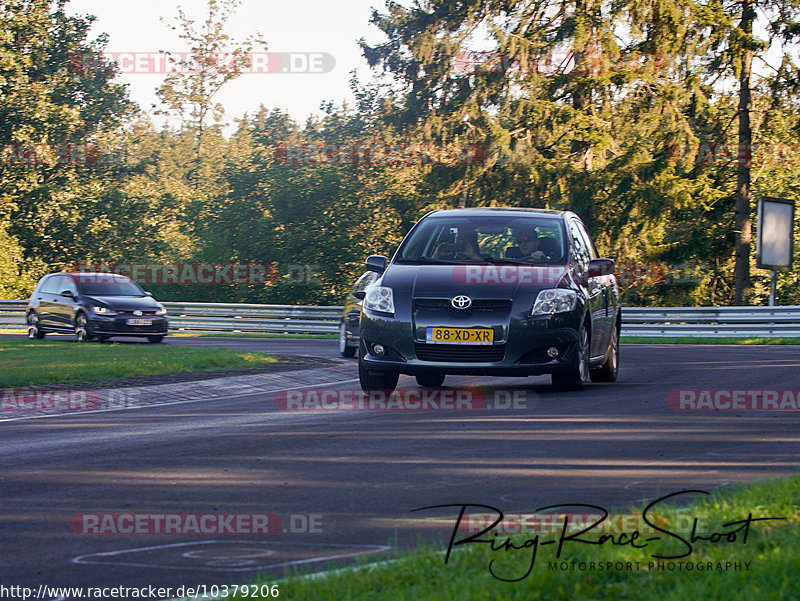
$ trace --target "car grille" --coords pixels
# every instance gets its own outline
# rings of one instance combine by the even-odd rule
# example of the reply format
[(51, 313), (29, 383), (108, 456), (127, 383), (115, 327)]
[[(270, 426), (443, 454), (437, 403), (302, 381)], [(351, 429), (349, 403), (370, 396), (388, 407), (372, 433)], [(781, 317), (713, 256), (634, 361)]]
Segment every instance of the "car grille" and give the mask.
[(416, 355), (419, 360), (437, 362), (489, 363), (502, 361), (505, 354), (505, 345), (477, 346), (434, 344), (426, 344), (416, 343), (415, 348)]
[[(142, 310), (141, 312), (142, 316), (153, 316), (157, 315), (156, 310)], [(129, 311), (121, 310), (115, 312), (119, 315), (132, 316), (134, 315), (134, 311)]]
[(511, 308), (511, 300), (505, 299), (473, 299), (471, 306), (467, 309), (457, 309), (451, 305), (451, 299), (419, 298), (414, 301), (415, 311), (421, 310), (435, 312), (444, 312), (456, 317), (467, 317), (476, 313), (501, 313), (505, 315), (509, 313)]
[(124, 319), (118, 319), (113, 322), (112, 331), (123, 333), (128, 332), (132, 333), (139, 332), (147, 333), (152, 332), (166, 332), (167, 328), (166, 320), (158, 319), (154, 319), (152, 325), (147, 326), (139, 325), (128, 325)]

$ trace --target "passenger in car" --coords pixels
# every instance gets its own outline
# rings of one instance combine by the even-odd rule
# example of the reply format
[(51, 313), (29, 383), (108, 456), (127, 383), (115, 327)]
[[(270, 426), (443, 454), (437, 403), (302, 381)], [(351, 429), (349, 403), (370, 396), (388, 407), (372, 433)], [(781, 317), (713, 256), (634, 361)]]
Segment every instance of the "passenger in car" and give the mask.
[(480, 253), (477, 231), (473, 230), (467, 230), (459, 233), (455, 244), (442, 243), (438, 245), (434, 253), (433, 258), (439, 259), (450, 255), (455, 259), (484, 260)]

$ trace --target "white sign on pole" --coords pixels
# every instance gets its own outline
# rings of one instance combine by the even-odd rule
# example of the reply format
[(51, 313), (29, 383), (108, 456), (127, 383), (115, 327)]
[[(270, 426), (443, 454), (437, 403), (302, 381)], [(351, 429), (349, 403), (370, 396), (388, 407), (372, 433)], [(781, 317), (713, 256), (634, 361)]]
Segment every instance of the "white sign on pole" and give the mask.
[(794, 200), (762, 196), (759, 200), (758, 209), (758, 226), (756, 255), (757, 263), (757, 268), (778, 271), (790, 271), (792, 267), (794, 214)]

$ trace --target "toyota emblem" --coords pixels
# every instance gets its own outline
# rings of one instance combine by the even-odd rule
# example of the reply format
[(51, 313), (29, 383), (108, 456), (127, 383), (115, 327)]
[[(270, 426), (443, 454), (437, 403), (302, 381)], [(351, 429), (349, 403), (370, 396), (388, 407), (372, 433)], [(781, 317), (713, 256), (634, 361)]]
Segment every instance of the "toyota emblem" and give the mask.
[(472, 305), (472, 301), (468, 296), (462, 295), (454, 297), (451, 301), (451, 303), (454, 308), (463, 310), (468, 308)]
[(135, 316), (139, 316), (143, 315), (142, 311), (140, 310), (137, 310), (133, 311), (133, 313)]

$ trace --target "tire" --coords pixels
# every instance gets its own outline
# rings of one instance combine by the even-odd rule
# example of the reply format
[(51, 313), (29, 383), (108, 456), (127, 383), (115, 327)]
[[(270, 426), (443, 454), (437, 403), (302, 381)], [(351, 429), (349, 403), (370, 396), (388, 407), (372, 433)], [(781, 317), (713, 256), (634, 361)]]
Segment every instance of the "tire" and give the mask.
[(380, 390), (390, 392), (396, 388), (399, 378), (399, 373), (386, 371), (375, 374), (370, 374), (359, 356), (358, 366), (360, 387), (363, 391), (367, 392)]
[(590, 351), (588, 330), (584, 322), (579, 332), (578, 339), (578, 345), (571, 365), (567, 370), (551, 374), (552, 385), (558, 390), (565, 391), (577, 391), (583, 389), (587, 381), (589, 374), (589, 355)]
[(89, 331), (89, 324), (85, 314), (83, 312), (79, 312), (75, 317), (74, 329), (75, 335), (75, 342), (82, 343), (89, 341), (92, 337)]
[(339, 347), (339, 352), (343, 357), (350, 358), (355, 357), (356, 347), (348, 346), (347, 343), (346, 326), (344, 322), (341, 322), (339, 330), (339, 339), (338, 343)]
[(618, 321), (613, 333), (611, 344), (604, 362), (601, 366), (590, 371), (590, 375), (592, 382), (613, 382), (617, 380), (619, 361), (619, 345), (620, 325)]
[(164, 339), (164, 335), (150, 335), (152, 336), (147, 336), (149, 342), (155, 344), (161, 343)]
[(28, 329), (28, 339), (43, 339), (45, 336), (45, 332), (41, 328), (38, 314), (34, 311), (30, 311), (27, 317)]
[(445, 379), (445, 374), (425, 374), (423, 375), (417, 375), (416, 378), (417, 384), (421, 387), (425, 388), (438, 387), (442, 385)]

